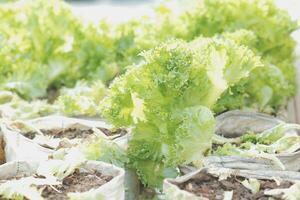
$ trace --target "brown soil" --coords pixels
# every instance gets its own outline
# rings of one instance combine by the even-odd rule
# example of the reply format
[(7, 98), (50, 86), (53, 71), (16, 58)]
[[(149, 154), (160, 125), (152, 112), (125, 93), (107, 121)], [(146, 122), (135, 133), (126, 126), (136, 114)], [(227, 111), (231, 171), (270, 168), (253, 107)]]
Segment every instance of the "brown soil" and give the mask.
[(58, 97), (60, 94), (58, 89), (53, 87), (52, 88), (48, 88), (47, 91), (47, 99), (48, 103), (54, 103), (54, 102)]
[(156, 200), (156, 191), (154, 189), (145, 187), (144, 185), (140, 184), (140, 192), (138, 197), (137, 200)]
[[(74, 173), (63, 179), (62, 183), (61, 185), (49, 186), (40, 186), (37, 188), (42, 190), (42, 197), (46, 199), (47, 200), (68, 200), (67, 193), (74, 192), (85, 192), (99, 187), (110, 181), (114, 177), (104, 175), (99, 172), (95, 171), (87, 172), (80, 172), (77, 169)], [(5, 200), (5, 199), (0, 196), (0, 200)], [(16, 179), (23, 178), (21, 177), (17, 177)], [(7, 180), (11, 180), (13, 179), (9, 179)], [(41, 178), (43, 177), (38, 177)]]
[[(81, 139), (85, 139), (89, 137), (93, 134), (93, 130), (91, 129), (83, 130), (81, 129), (72, 128), (68, 129), (52, 130), (41, 130), (42, 133), (49, 136), (53, 136), (55, 138), (61, 138), (76, 139), (74, 138)], [(107, 129), (102, 128), (100, 129), (105, 135), (109, 136), (116, 135), (124, 135), (127, 133), (126, 130), (122, 129), (118, 129), (115, 131), (111, 131)], [(34, 139), (36, 132), (27, 132), (29, 133), (25, 133), (24, 136), (30, 139)]]
[(127, 134), (127, 131), (124, 129), (117, 129), (113, 131), (110, 130), (105, 128), (100, 128), (100, 129), (106, 136), (110, 136), (117, 135), (123, 136)]
[[(292, 185), (290, 182), (284, 181), (278, 187), (275, 181), (265, 180), (260, 180), (260, 191), (256, 194), (252, 194), (250, 190), (243, 186), (240, 182), (245, 179), (241, 177), (230, 177), (225, 180), (219, 181), (218, 178), (212, 176), (207, 174), (202, 174), (198, 177), (190, 180), (184, 183), (178, 185), (178, 187), (184, 190), (192, 193), (198, 196), (202, 196), (208, 198), (208, 199), (221, 200), (223, 199), (223, 195), (225, 191), (233, 191), (233, 200), (237, 200), (241, 199), (246, 200), (268, 200), (269, 197), (264, 195), (264, 190), (268, 189), (283, 188), (287, 188)], [(272, 199), (281, 199), (280, 197)]]
[(85, 192), (99, 187), (110, 181), (113, 177), (109, 176), (106, 176), (100, 173), (95, 171), (87, 173), (88, 172), (83, 172), (75, 171), (73, 174), (68, 176), (69, 177), (64, 178), (62, 184), (60, 185), (49, 187), (51, 186), (45, 186), (41, 187), (42, 191), (42, 195), (45, 199), (50, 200), (65, 200), (70, 199), (67, 197), (67, 193), (74, 192)]
[[(73, 139), (78, 138), (85, 139), (89, 137), (89, 136), (93, 134), (93, 132), (91, 129), (85, 130), (77, 129), (73, 128), (75, 129), (69, 129), (51, 130), (41, 130), (42, 133), (49, 136), (53, 136), (55, 138), (64, 138)], [(27, 132), (29, 133), (25, 133), (24, 136), (30, 139), (32, 139), (35, 137), (36, 133), (34, 132)]]
[(5, 163), (6, 161), (5, 157), (5, 153), (4, 149), (5, 145), (2, 137), (0, 137), (0, 165)]

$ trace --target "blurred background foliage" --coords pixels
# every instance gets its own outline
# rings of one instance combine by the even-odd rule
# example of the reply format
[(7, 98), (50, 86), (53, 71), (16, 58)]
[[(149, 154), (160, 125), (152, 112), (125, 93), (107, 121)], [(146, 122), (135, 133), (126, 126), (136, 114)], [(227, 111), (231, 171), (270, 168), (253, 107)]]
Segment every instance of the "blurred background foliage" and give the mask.
[[(94, 87), (94, 81), (102, 81), (104, 86), (109, 86), (114, 78), (124, 73), (127, 69), (144, 61), (139, 53), (153, 48), (161, 43), (173, 38), (177, 38), (190, 41), (198, 37), (210, 37), (226, 33), (223, 37), (234, 38), (235, 42), (249, 47), (258, 55), (262, 57), (266, 67), (253, 73), (248, 80), (243, 80), (224, 94), (214, 109), (218, 113), (230, 109), (249, 108), (273, 113), (286, 103), (288, 99), (296, 94), (295, 69), (293, 64), (295, 56), (293, 51), (296, 43), (290, 34), (298, 28), (296, 22), (291, 20), (286, 12), (277, 9), (271, 0), (254, 1), (214, 0), (205, 0), (200, 3), (196, 0), (184, 1), (134, 1), (130, 0), (126, 1), (69, 1), (51, 0), (45, 1), (39, 0), (2, 1), (0, 8), (0, 89), (12, 91), (25, 100), (46, 99), (53, 103), (60, 94), (65, 97), (66, 88), (75, 87), (76, 92), (81, 86), (76, 82), (84, 82), (86, 87)], [(69, 102), (61, 97), (58, 104)], [(75, 95), (72, 101), (77, 101), (80, 95)], [(104, 96), (101, 88), (98, 96)], [(73, 108), (63, 108), (69, 112)], [(86, 108), (78, 110), (91, 110)], [(92, 98), (88, 102), (94, 102)]]

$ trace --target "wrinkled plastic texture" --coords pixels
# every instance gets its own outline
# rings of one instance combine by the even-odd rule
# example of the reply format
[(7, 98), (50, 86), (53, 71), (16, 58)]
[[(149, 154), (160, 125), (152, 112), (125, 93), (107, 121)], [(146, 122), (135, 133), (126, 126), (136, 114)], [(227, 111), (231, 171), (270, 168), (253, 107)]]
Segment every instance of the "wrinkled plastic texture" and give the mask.
[(229, 111), (217, 116), (216, 119), (217, 122), (216, 131), (217, 134), (222, 135), (229, 138), (237, 137), (243, 135), (245, 132), (250, 130), (256, 133), (258, 133), (271, 128), (281, 123), (283, 123), (283, 121), (272, 116), (260, 113), (252, 112), (248, 112), (236, 110), (232, 111)]
[(197, 170), (178, 178), (174, 179), (165, 179), (164, 181), (163, 190), (165, 194), (165, 199), (168, 200), (209, 200), (203, 197), (197, 196), (189, 192), (180, 189), (176, 184), (183, 183), (193, 178), (196, 178), (199, 174), (208, 173), (214, 176), (218, 177), (222, 175), (228, 176), (232, 175), (237, 176), (248, 178), (262, 179), (267, 180), (274, 180), (275, 177), (281, 180), (285, 180), (294, 182), (300, 180), (300, 173), (296, 172), (286, 171), (266, 171), (262, 170), (258, 171), (248, 170), (240, 170), (224, 168), (203, 168), (198, 170)]
[[(80, 170), (84, 171), (88, 171), (95, 170), (100, 172), (105, 175), (112, 176), (113, 179), (98, 188), (89, 190), (89, 191), (81, 193), (68, 193), (70, 199), (88, 199), (92, 200), (97, 199), (102, 200), (107, 200), (111, 199), (116, 200), (125, 200), (124, 179), (125, 174), (124, 170), (113, 165), (102, 162), (96, 161), (88, 161)], [(13, 161), (0, 166), (0, 180), (11, 179), (9, 178), (24, 176), (29, 176), (33, 175), (36, 171), (38, 167), (38, 162), (17, 161)]]
[(12, 162), (8, 162), (2, 165), (0, 165), (0, 180), (4, 180), (15, 177), (29, 176), (33, 175), (36, 171), (38, 167), (38, 162), (18, 161), (10, 161)]
[(31, 124), (38, 129), (42, 130), (63, 129), (76, 128), (83, 129), (96, 128), (104, 128), (111, 129), (112, 127), (104, 122), (99, 120), (91, 120), (85, 119), (73, 118), (61, 116), (57, 116), (53, 115), (54, 116), (49, 116), (38, 118), (31, 120), (27, 121)]
[(1, 132), (3, 136), (3, 140), (5, 144), (4, 150), (5, 154), (6, 162), (13, 161), (24, 161), (22, 160), (31, 161), (38, 161), (47, 160), (49, 155), (53, 153), (53, 151), (49, 149), (43, 147), (35, 143), (29, 139), (25, 137), (18, 132), (10, 129), (10, 128), (7, 124), (3, 123), (0, 124), (1, 130)]
[[(54, 130), (52, 131), (58, 132), (70, 129), (78, 129), (83, 131), (86, 130), (98, 129), (99, 131), (96, 134), (101, 134), (101, 136), (106, 137), (106, 135), (100, 131), (99, 128), (112, 129), (112, 127), (99, 119), (86, 119), (74, 118), (52, 115), (54, 116), (48, 116), (34, 119), (22, 122), (23, 121), (14, 121), (10, 122), (11, 125), (19, 129), (21, 133), (23, 132), (22, 127), (25, 123), (30, 126), (37, 130), (49, 131)], [(71, 140), (67, 138), (55, 138), (45, 137), (41, 136), (43, 137), (38, 137), (33, 139), (33, 143), (34, 142), (40, 145), (51, 149), (55, 149), (67, 147), (76, 146), (82, 142), (82, 139), (76, 138)], [(91, 134), (92, 137), (94, 134)]]
[(119, 200), (124, 200), (125, 198), (125, 194), (124, 181), (125, 173), (123, 169), (113, 166), (113, 165), (97, 161), (88, 161), (87, 164), (80, 170), (96, 170), (104, 174), (105, 175), (109, 175), (114, 177), (112, 180), (103, 185), (96, 189), (93, 189), (89, 191), (82, 193), (72, 193), (68, 196), (72, 199), (87, 199), (94, 200), (92, 199), (106, 200), (110, 199)]
[[(224, 113), (216, 117), (217, 122), (217, 126), (216, 133), (223, 136), (227, 138), (239, 137), (248, 131), (259, 133), (263, 131), (271, 128), (283, 122), (282, 120), (273, 117), (268, 115), (259, 113), (247, 112), (235, 110)], [(261, 158), (249, 158), (237, 156), (209, 156), (205, 158), (205, 162), (207, 166), (216, 167), (220, 167), (240, 169), (257, 170), (280, 170), (280, 167), (269, 160)], [(300, 150), (293, 153), (278, 154), (274, 155), (281, 161), (285, 168), (285, 170), (294, 171), (300, 170)], [(295, 130), (290, 130), (284, 134), (296, 134)]]

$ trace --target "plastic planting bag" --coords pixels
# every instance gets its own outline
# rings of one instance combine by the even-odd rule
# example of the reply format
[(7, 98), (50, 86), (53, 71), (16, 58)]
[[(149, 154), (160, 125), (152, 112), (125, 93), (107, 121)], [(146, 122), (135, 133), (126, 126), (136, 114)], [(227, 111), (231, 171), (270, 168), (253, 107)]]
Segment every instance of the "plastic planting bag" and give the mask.
[(0, 183), (2, 179), (3, 180), (10, 179), (14, 177), (29, 176), (33, 175), (36, 171), (38, 167), (38, 162), (30, 161), (32, 162), (26, 161), (10, 161), (12, 162), (8, 162), (2, 165), (0, 165)]
[[(37, 142), (26, 137), (19, 132), (21, 131), (32, 130), (40, 134), (40, 130), (49, 130), (53, 127), (56, 129), (62, 128), (67, 129), (71, 128), (90, 129), (104, 128), (108, 130), (110, 127), (106, 125), (102, 122), (78, 119), (52, 116), (54, 117), (50, 117), (42, 118), (30, 121), (9, 121), (1, 123), (1, 135), (5, 144), (3, 149), (6, 157), (6, 162), (13, 161), (20, 161), (27, 160), (30, 164), (32, 160), (40, 163), (47, 162), (56, 162), (48, 158), (60, 158), (60, 152), (65, 152), (68, 154), (73, 148), (65, 148), (55, 153), (55, 151), (45, 147)], [(89, 162), (82, 169), (87, 171), (96, 169), (104, 170), (107, 175), (115, 177), (114, 178), (98, 189), (82, 193), (73, 193), (67, 194), (74, 199), (124, 199), (124, 185), (125, 173), (123, 169), (122, 170), (113, 165), (102, 163), (104, 164), (99, 165), (100, 162)], [(103, 134), (101, 135), (109, 139), (115, 139), (117, 143), (121, 143), (122, 148), (126, 148), (128, 137), (127, 135), (115, 138), (111, 138)], [(12, 169), (16, 169), (19, 162), (15, 162), (13, 165)], [(33, 171), (27, 167), (23, 168)], [(120, 175), (115, 174), (120, 171)], [(46, 184), (48, 182), (42, 182), (42, 184)], [(3, 171), (4, 175), (6, 173), (4, 169)], [(59, 168), (62, 165), (58, 165)]]
[[(259, 170), (268, 170), (272, 169), (277, 170), (285, 170), (296, 171), (300, 170), (300, 155), (299, 146), (300, 142), (296, 141), (300, 139), (297, 133), (293, 128), (299, 128), (299, 125), (290, 124), (286, 124), (282, 121), (276, 118), (264, 114), (238, 111), (229, 111), (229, 112), (222, 114), (217, 117), (217, 128), (216, 133), (229, 141), (235, 141), (237, 137), (241, 138), (246, 136), (247, 133), (252, 133), (245, 139), (252, 141), (243, 144), (249, 149), (246, 154), (234, 148), (234, 145), (223, 146), (222, 153), (232, 153), (237, 155), (213, 155), (205, 158), (205, 162), (207, 166), (211, 166), (220, 167), (240, 169)], [(280, 149), (286, 148), (287, 151), (271, 153), (257, 152), (259, 148), (271, 151), (273, 147)], [(269, 145), (264, 145), (258, 144), (259, 137), (256, 138), (255, 134), (265, 138), (267, 144), (272, 139), (274, 139), (274, 143)]]
[(120, 200), (124, 200), (125, 197), (124, 180), (125, 173), (123, 169), (113, 166), (113, 165), (102, 162), (96, 161), (88, 161), (87, 164), (80, 170), (85, 170), (89, 171), (92, 170), (96, 170), (106, 175), (112, 176), (114, 178), (108, 182), (100, 187), (83, 193), (73, 193), (69, 194), (69, 198), (76, 200), (88, 199), (92, 200), (93, 199), (106, 200), (111, 199)]
[[(192, 199), (195, 200), (224, 199), (228, 200), (241, 198), (241, 197), (249, 199), (258, 199), (264, 197), (271, 197), (271, 195), (267, 195), (269, 189), (278, 188), (288, 188), (296, 181), (300, 181), (300, 173), (288, 171), (263, 171), (239, 170), (224, 168), (204, 168), (174, 179), (165, 179), (164, 182), (163, 189), (166, 200), (188, 200)], [(274, 197), (282, 198), (278, 195)]]
[(46, 116), (48, 117), (35, 118), (37, 119), (29, 120), (28, 122), (38, 129), (42, 130), (61, 129), (78, 128), (82, 129), (99, 128), (103, 128), (110, 129), (113, 127), (100, 120), (83, 119), (77, 118), (73, 118), (61, 116)]
[(256, 133), (263, 132), (263, 131), (274, 127), (279, 124), (284, 122), (282, 120), (269, 115), (260, 113), (252, 112), (248, 112), (237, 110), (233, 110), (235, 111), (229, 111), (217, 116), (216, 119), (216, 132), (217, 134), (222, 135), (228, 138), (232, 138), (240, 136), (244, 134), (248, 131), (252, 131)]
[(46, 116), (48, 117), (37, 118), (32, 120), (26, 121), (14, 121), (10, 122), (10, 126), (14, 127), (18, 131), (28, 138), (31, 139), (36, 143), (40, 145), (51, 149), (66, 148), (72, 147), (82, 143), (82, 141), (91, 140), (95, 136), (102, 136), (114, 139), (126, 134), (126, 130), (113, 130), (112, 126), (111, 126), (100, 120), (92, 120), (73, 118), (66, 117), (60, 116)]
[(0, 125), (1, 131), (0, 136), (0, 138), (2, 134), (2, 143), (4, 148), (0, 151), (0, 152), (3, 151), (5, 159), (6, 162), (13, 161), (25, 161), (23, 160), (36, 161), (47, 160), (49, 155), (53, 153), (53, 151), (43, 147), (33, 142), (19, 133), (11, 129), (6, 123), (2, 122)]
[[(9, 198), (19, 196), (28, 198), (34, 200), (42, 200), (44, 196), (51, 194), (54, 199), (56, 194), (59, 199), (62, 192), (66, 193), (68, 191), (64, 189), (65, 185), (71, 185), (73, 184), (72, 180), (77, 175), (73, 174), (66, 177), (68, 179), (52, 179), (48, 177), (42, 179), (34, 175), (40, 173), (42, 164), (38, 164), (35, 162), (21, 162), (15, 161), (0, 166), (0, 196), (2, 195)], [(84, 192), (68, 192), (67, 195), (69, 199), (76, 200), (90, 199), (105, 200), (111, 199), (118, 200), (124, 200), (125, 195), (124, 188), (124, 170), (113, 165), (96, 161), (88, 161), (78, 168), (77, 174), (82, 173), (87, 173), (86, 178), (89, 178), (89, 173), (97, 173), (101, 174), (101, 178), (105, 176), (110, 177), (105, 184), (104, 182), (99, 186), (94, 186), (90, 189)], [(54, 189), (52, 193), (48, 190), (56, 185), (59, 189)], [(46, 163), (50, 166), (57, 161), (53, 160)], [(80, 184), (84, 186), (84, 183), (74, 181), (74, 184)], [(57, 162), (63, 166), (65, 166), (62, 160)], [(91, 179), (91, 183), (96, 180)], [(51, 185), (51, 187), (47, 187), (47, 185)], [(66, 173), (65, 171), (60, 173)], [(60, 192), (58, 190), (62, 188)], [(63, 182), (67, 182), (67, 184)]]

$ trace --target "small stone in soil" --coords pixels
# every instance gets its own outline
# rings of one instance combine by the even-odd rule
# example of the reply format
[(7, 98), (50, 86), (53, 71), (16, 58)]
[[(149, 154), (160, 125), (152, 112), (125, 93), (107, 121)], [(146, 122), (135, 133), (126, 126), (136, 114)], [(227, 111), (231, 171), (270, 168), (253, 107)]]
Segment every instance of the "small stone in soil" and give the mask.
[[(201, 196), (209, 199), (222, 200), (224, 196), (223, 197), (224, 192), (229, 191), (233, 191), (233, 200), (238, 200), (242, 198), (244, 200), (268, 200), (269, 197), (264, 195), (264, 190), (268, 189), (283, 188), (287, 188), (292, 185), (289, 181), (284, 181), (278, 186), (275, 181), (267, 180), (260, 180), (260, 191), (256, 194), (252, 194), (250, 190), (243, 186), (241, 182), (245, 179), (241, 177), (230, 177), (225, 180), (218, 181), (218, 178), (208, 174), (202, 174), (196, 178), (180, 184), (178, 184), (178, 187), (183, 190), (190, 192), (198, 196)], [(281, 199), (279, 198), (272, 198), (275, 199)]]
[[(74, 173), (63, 179), (62, 184), (57, 186), (51, 186), (53, 187), (48, 186), (40, 187), (43, 189), (42, 192), (42, 196), (47, 200), (66, 200), (68, 199), (67, 194), (71, 192), (85, 192), (99, 187), (110, 181), (113, 177), (104, 175), (99, 172), (95, 171), (91, 172), (79, 172), (77, 169)], [(52, 188), (54, 187), (55, 189)]]

